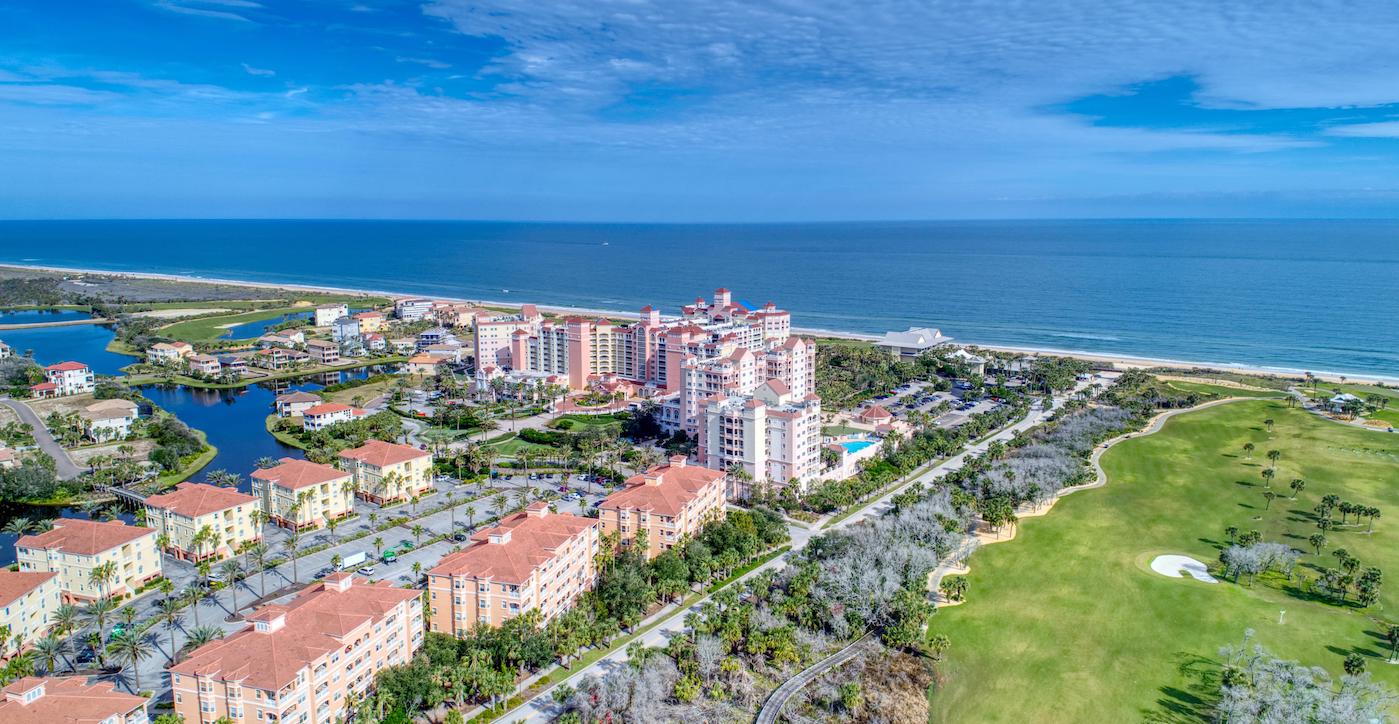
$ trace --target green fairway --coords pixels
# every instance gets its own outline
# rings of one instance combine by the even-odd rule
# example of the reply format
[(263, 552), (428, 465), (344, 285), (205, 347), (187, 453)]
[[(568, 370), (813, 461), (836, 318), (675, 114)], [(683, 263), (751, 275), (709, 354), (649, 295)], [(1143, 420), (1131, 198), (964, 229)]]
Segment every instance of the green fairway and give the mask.
[[(1248, 627), (1273, 654), (1324, 667), (1339, 676), (1344, 655), (1361, 652), (1375, 678), (1399, 689), (1399, 665), (1388, 665), (1379, 620), (1399, 617), (1399, 584), (1391, 582), (1370, 609), (1345, 608), (1288, 592), (1280, 575), (1249, 586), (1169, 578), (1150, 572), (1149, 564), (1158, 554), (1183, 554), (1215, 566), (1228, 526), (1261, 531), (1263, 540), (1287, 543), (1306, 552), (1298, 569), (1315, 578), (1315, 566), (1338, 567), (1331, 551), (1341, 546), (1368, 565), (1399, 572), (1399, 550), (1394, 547), (1399, 514), (1399, 438), (1349, 428), (1271, 400), (1232, 403), (1174, 417), (1160, 433), (1120, 442), (1102, 459), (1109, 485), (1066, 497), (1045, 517), (1024, 520), (1018, 539), (981, 550), (972, 555), (968, 604), (939, 611), (931, 626), (952, 638), (940, 688), (931, 694), (933, 722), (1197, 721), (1217, 687), (1212, 679), (1218, 647), (1239, 642)], [(1363, 525), (1330, 531), (1323, 555), (1314, 556), (1306, 538), (1316, 532), (1312, 509), (1326, 493), (1384, 510), (1371, 535)], [(1280, 495), (1266, 512), (1261, 473), (1273, 448), (1283, 453), (1272, 489)], [(1297, 477), (1307, 481), (1303, 494), (1292, 502), (1288, 482)], [(1241, 449), (1247, 441), (1257, 446), (1251, 460)], [(1271, 435), (1262, 421), (1276, 420)]]
[(172, 338), (192, 342), (211, 341), (221, 338), (228, 330), (228, 326), (272, 319), (288, 313), (309, 311), (307, 308), (287, 307), (195, 319), (176, 323), (160, 329), (161, 333)]

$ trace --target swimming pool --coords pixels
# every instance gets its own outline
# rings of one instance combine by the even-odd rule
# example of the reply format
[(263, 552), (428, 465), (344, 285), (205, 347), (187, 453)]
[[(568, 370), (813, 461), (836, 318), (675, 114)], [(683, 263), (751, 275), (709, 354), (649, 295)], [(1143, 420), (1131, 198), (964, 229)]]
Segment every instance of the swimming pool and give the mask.
[(845, 448), (848, 454), (852, 454), (864, 449), (875, 444), (873, 441), (865, 440), (851, 440), (838, 443)]

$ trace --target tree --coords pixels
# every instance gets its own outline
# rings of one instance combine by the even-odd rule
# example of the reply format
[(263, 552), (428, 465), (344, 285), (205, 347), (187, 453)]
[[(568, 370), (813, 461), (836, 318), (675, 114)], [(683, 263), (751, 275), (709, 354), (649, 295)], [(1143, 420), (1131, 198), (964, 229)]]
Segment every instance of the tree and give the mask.
[(1269, 487), (1276, 474), (1275, 468), (1266, 468), (1261, 473), (1265, 483), (1265, 488)]
[(238, 560), (232, 558), (222, 562), (220, 566), (219, 570), (230, 591), (232, 611), (230, 613), (236, 615), (239, 609), (237, 601), (237, 587), (244, 571), (242, 566)]
[(376, 557), (381, 556), (384, 540), (382, 537), (376, 536), (372, 542), (375, 547), (376, 551)]
[(140, 663), (151, 656), (153, 649), (149, 636), (138, 632), (133, 629), (128, 629), (113, 638), (109, 648), (118, 660), (125, 661), (133, 677), (132, 694), (140, 691)]
[(109, 561), (94, 566), (89, 572), (89, 582), (98, 588), (99, 592), (99, 597), (106, 598), (109, 592), (108, 587), (118, 578), (118, 570), (115, 561)]
[(1391, 662), (1399, 660), (1399, 624), (1389, 624), (1385, 631), (1385, 638), (1391, 647), (1391, 653), (1389, 659)]
[(928, 649), (932, 659), (935, 661), (941, 661), (946, 652), (950, 647), (951, 643), (950, 638), (945, 634), (939, 633), (933, 635), (929, 638)]
[(1364, 672), (1366, 667), (1366, 663), (1364, 657), (1357, 653), (1351, 653), (1346, 656), (1343, 661), (1343, 667), (1345, 672), (1351, 676), (1358, 676)]
[(267, 544), (262, 542), (258, 542), (248, 547), (245, 554), (250, 556), (257, 562), (257, 569), (259, 573), (260, 589), (259, 596), (266, 597), (266, 584), (267, 580), (266, 567), (266, 560), (270, 550)]
[(415, 524), (412, 526), (411, 531), (415, 538), (415, 545), (421, 547), (421, 539), (426, 530), (421, 524)]
[[(106, 639), (106, 619), (117, 610), (119, 604), (115, 599), (105, 596), (95, 600), (86, 606), (84, 610), (84, 616), (96, 626), (99, 644)], [(102, 651), (95, 650), (95, 652), (101, 660)]]
[(179, 601), (175, 599), (166, 599), (161, 602), (155, 618), (165, 628), (169, 638), (169, 660), (172, 664), (177, 653), (175, 638), (175, 632), (182, 622), (182, 607)]
[(44, 665), (45, 672), (50, 675), (55, 673), (57, 660), (61, 657), (64, 645), (60, 638), (51, 630), (46, 636), (34, 642), (33, 649), (35, 654)]
[(205, 601), (209, 599), (212, 594), (211, 590), (205, 586), (195, 585), (187, 589), (184, 598), (194, 617), (195, 626), (199, 628), (199, 606)]
[(1251, 442), (1248, 442), (1243, 445), (1243, 449), (1248, 459), (1252, 459), (1252, 453), (1256, 448), (1255, 444)]
[(1270, 509), (1271, 504), (1277, 495), (1271, 491), (1266, 491), (1262, 494), (1265, 499), (1265, 511)]
[(1321, 533), (1312, 534), (1308, 539), (1308, 540), (1314, 549), (1315, 553), (1319, 555), (1327, 540), (1325, 536)]
[(214, 626), (197, 626), (188, 632), (185, 644), (183, 649), (191, 651), (196, 650), (202, 646), (215, 640), (221, 639), (225, 636), (223, 630)]
[(299, 572), (298, 565), (300, 549), (300, 533), (294, 525), (289, 531), (287, 539), (283, 544), (291, 559), (293, 567), (293, 571), (292, 584), (299, 583)]
[(1305, 487), (1306, 484), (1304, 480), (1300, 479), (1293, 479), (1289, 484), (1292, 491), (1293, 492), (1292, 499), (1295, 500)]

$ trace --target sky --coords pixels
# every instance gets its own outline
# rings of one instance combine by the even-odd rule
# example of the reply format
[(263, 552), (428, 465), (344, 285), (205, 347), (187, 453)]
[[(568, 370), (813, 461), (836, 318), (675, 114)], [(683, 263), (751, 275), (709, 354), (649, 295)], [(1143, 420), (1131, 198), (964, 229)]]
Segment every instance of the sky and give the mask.
[(1177, 0), (1151, 3), (1134, 0), (119, 0), (11, 0), (0, 5), (0, 218), (363, 218), (693, 222), (973, 218), (1399, 216), (1399, 6), (1391, 2)]

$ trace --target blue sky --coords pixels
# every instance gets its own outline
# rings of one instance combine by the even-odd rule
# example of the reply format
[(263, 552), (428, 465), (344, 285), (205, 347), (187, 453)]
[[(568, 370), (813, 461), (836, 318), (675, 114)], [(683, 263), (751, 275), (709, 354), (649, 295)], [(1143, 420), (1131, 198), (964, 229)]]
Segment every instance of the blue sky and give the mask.
[(319, 217), (681, 221), (1182, 216), (1399, 216), (1399, 7), (1392, 3), (1063, 0), (938, 0), (653, 2), (646, 0), (106, 0), (78, 3), (19, 0), (0, 5), (0, 218), (182, 217)]

